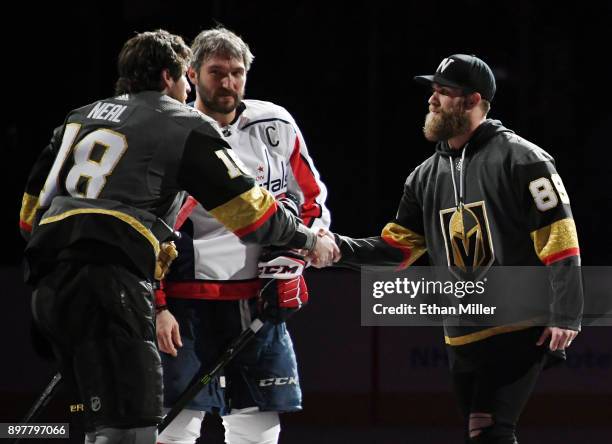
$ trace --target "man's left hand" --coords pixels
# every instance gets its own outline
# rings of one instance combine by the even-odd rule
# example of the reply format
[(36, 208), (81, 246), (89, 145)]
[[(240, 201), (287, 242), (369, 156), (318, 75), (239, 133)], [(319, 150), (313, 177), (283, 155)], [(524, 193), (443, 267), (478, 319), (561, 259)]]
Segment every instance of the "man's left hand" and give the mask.
[(172, 356), (176, 357), (178, 353), (177, 348), (182, 347), (179, 324), (169, 310), (166, 309), (159, 312), (156, 316), (156, 333), (159, 350)]
[(563, 350), (570, 346), (575, 337), (577, 336), (578, 332), (573, 330), (556, 327), (548, 327), (545, 328), (536, 344), (536, 345), (540, 346), (545, 343), (546, 339), (550, 337), (550, 342), (549, 347), (551, 351)]

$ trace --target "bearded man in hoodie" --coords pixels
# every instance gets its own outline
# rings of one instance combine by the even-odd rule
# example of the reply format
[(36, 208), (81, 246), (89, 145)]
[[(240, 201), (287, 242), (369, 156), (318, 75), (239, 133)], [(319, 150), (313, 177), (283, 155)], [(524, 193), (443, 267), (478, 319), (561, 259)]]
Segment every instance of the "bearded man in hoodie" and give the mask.
[(583, 305), (578, 238), (568, 195), (548, 153), (503, 126), (500, 121), (486, 118), (497, 88), (492, 69), (483, 60), (471, 55), (455, 54), (444, 59), (433, 75), (415, 77), (416, 81), (430, 86), (429, 111), (425, 119), (424, 132), (426, 139), (436, 143), (436, 152), (412, 172), (407, 179), (396, 217), (384, 227), (381, 236), (362, 239), (334, 235), (343, 256), (338, 265), (352, 266), (377, 265), (409, 266), (427, 251), (431, 265), (477, 272), (481, 276), (493, 266), (547, 266), (552, 298), (541, 323), (521, 322), (492, 326), (461, 326), (445, 324), (445, 339), (455, 391), (465, 418), (465, 443), (516, 444), (516, 424), (542, 369), (549, 364), (565, 357), (565, 350), (580, 331)]

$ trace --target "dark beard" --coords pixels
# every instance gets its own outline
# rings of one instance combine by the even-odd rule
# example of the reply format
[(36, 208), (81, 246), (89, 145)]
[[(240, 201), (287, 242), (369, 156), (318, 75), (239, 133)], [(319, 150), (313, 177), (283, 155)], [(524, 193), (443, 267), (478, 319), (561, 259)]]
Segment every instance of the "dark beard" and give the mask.
[(228, 114), (232, 112), (237, 109), (241, 102), (243, 97), (239, 94), (231, 91), (221, 91), (223, 96), (227, 95), (234, 98), (234, 103), (231, 105), (223, 105), (219, 103), (218, 98), (221, 96), (218, 94), (212, 97), (200, 84), (197, 87), (198, 94), (206, 108), (213, 112), (221, 114)]
[(426, 117), (423, 131), (426, 139), (433, 142), (442, 141), (446, 141), (456, 136), (467, 133), (470, 127), (470, 121), (462, 106), (450, 111), (441, 111), (438, 113), (429, 112)]

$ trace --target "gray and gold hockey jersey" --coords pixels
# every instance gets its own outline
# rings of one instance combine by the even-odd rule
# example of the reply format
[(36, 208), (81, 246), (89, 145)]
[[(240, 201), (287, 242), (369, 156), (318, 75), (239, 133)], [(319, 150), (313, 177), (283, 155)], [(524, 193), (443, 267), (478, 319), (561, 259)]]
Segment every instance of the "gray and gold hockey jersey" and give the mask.
[(107, 260), (120, 261), (146, 277), (152, 277), (159, 240), (155, 234), (155, 223), (160, 217), (172, 227), (178, 210), (179, 194), (183, 189), (193, 196), (230, 231), (245, 241), (266, 244), (290, 244), (299, 248), (312, 241), (312, 233), (307, 232), (295, 217), (277, 205), (271, 193), (255, 184), (254, 180), (235, 161), (231, 148), (219, 135), (214, 122), (199, 112), (159, 92), (149, 91), (101, 100), (71, 112), (33, 168), (27, 183), (21, 209), (20, 228), (29, 239), (26, 256), (33, 281), (48, 266), (59, 259)]
[[(342, 254), (341, 264), (349, 266), (378, 265), (409, 266), (426, 252), (432, 265), (485, 270), (492, 266), (523, 266), (544, 265), (550, 267), (553, 296), (550, 324), (554, 326), (580, 330), (582, 310), (582, 287), (579, 267), (580, 253), (576, 228), (570, 207), (569, 197), (555, 168), (553, 158), (540, 148), (517, 135), (494, 120), (485, 120), (462, 150), (452, 150), (446, 142), (439, 142), (433, 155), (415, 169), (407, 179), (396, 217), (385, 226), (380, 237), (356, 239), (336, 235)], [(523, 324), (485, 328), (446, 327), (446, 343), (452, 346), (469, 344), (495, 335), (528, 328)]]

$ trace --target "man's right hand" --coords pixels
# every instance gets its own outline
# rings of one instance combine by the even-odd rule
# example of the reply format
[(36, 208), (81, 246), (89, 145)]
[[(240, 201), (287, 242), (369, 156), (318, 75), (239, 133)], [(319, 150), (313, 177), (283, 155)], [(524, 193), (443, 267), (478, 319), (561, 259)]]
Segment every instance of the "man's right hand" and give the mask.
[(340, 260), (341, 254), (339, 249), (335, 242), (333, 235), (328, 231), (324, 229), (319, 229), (317, 236), (317, 241), (315, 247), (307, 256), (307, 258), (314, 267), (319, 268), (327, 267)]
[(170, 311), (166, 309), (159, 312), (156, 317), (156, 325), (158, 346), (161, 351), (176, 357), (178, 353), (176, 347), (182, 347), (182, 344), (180, 334), (179, 325), (174, 316), (170, 312)]

